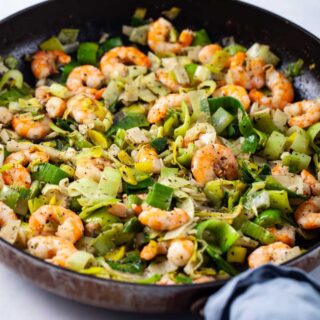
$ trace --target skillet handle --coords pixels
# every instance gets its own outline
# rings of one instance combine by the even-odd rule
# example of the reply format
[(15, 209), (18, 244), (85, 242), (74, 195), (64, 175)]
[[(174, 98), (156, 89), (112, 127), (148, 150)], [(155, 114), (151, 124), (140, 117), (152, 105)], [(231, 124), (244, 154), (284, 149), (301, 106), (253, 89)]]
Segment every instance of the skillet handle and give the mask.
[(204, 296), (197, 299), (192, 303), (190, 307), (190, 311), (200, 319), (204, 319), (204, 307), (209, 297), (210, 296)]

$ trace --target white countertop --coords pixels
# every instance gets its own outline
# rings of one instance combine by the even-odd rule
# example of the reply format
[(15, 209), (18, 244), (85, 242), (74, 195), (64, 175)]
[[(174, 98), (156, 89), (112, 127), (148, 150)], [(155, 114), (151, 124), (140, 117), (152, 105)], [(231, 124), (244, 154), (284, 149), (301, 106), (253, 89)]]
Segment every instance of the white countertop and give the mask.
[[(25, 280), (20, 277), (0, 264), (0, 319), (13, 320), (19, 319), (28, 320), (88, 320), (97, 320), (116, 319), (120, 320), (129, 319), (145, 320), (150, 319), (154, 320), (163, 319), (164, 315), (154, 316), (149, 316), (135, 315), (126, 313), (112, 312), (87, 306), (60, 298), (35, 287), (32, 283)], [(281, 15), (294, 22), (320, 37), (320, 22), (319, 18), (320, 10), (320, 0), (243, 0), (246, 2), (257, 5)], [(40, 2), (39, 0), (0, 0), (0, 19), (9, 15), (30, 5)], [(194, 318), (189, 315), (170, 316), (166, 315), (167, 320), (173, 319), (177, 320), (182, 319), (186, 320)], [(311, 274), (320, 281), (320, 267)]]

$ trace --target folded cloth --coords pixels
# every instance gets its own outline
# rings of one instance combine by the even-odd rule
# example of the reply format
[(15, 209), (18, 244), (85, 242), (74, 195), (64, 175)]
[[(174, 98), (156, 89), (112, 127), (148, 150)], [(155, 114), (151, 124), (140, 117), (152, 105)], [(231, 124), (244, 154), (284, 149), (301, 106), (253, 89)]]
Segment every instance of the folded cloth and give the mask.
[(234, 278), (225, 286), (216, 293), (210, 297), (204, 308), (205, 319), (210, 320), (272, 320), (270, 319), (279, 320), (320, 320), (320, 286), (305, 273), (297, 269), (272, 265), (268, 264), (253, 270), (249, 270)]

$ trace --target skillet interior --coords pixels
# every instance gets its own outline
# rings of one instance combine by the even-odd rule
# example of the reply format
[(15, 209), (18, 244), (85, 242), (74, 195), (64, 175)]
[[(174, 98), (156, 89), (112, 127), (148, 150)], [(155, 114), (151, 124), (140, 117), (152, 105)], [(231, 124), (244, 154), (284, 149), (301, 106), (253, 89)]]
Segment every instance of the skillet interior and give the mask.
[[(121, 25), (129, 23), (132, 14), (137, 6), (147, 7), (149, 16), (157, 18), (162, 10), (175, 6), (182, 8), (182, 13), (174, 23), (179, 28), (188, 27), (192, 29), (206, 28), (214, 41), (219, 41), (224, 37), (233, 35), (240, 44), (248, 45), (257, 41), (269, 44), (274, 52), (282, 58), (282, 66), (299, 58), (304, 59), (306, 68), (302, 76), (295, 79), (297, 98), (314, 98), (320, 96), (320, 72), (318, 67), (310, 71), (307, 66), (317, 63), (320, 41), (305, 31), (281, 18), (249, 5), (236, 1), (206, 0), (169, 0), (165, 2), (161, 0), (143, 0), (135, 1), (131, 0), (113, 1), (57, 0), (43, 3), (8, 18), (0, 24), (0, 55), (12, 53), (19, 58), (36, 50), (39, 42), (58, 32), (61, 28), (72, 27), (81, 29), (80, 40), (97, 41), (101, 32), (121, 35)], [(137, 285), (97, 279), (77, 274), (45, 263), (22, 252), (0, 240), (0, 259), (21, 274), (31, 279), (43, 288), (69, 298), (83, 302), (112, 309), (143, 312), (167, 312), (187, 310), (198, 297), (204, 296), (220, 287), (224, 282), (199, 285), (190, 285), (166, 287)], [(320, 246), (316, 244), (312, 251), (290, 262), (289, 265), (295, 265), (310, 270), (320, 260)], [(22, 63), (21, 67), (25, 74), (27, 81), (32, 79), (29, 65)]]

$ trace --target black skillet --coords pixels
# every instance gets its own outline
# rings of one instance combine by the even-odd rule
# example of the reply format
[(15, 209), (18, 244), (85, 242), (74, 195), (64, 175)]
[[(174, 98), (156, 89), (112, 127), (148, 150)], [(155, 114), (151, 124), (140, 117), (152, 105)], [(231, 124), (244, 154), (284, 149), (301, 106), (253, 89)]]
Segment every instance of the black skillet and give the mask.
[[(297, 99), (306, 98), (315, 98), (320, 96), (320, 71), (319, 67), (320, 47), (319, 39), (285, 19), (253, 6), (236, 1), (210, 0), (123, 0), (116, 1), (106, 0), (57, 0), (48, 1), (11, 16), (0, 23), (0, 54), (5, 55), (11, 53), (20, 58), (37, 50), (38, 43), (57, 33), (61, 28), (72, 27), (81, 28), (81, 40), (97, 41), (102, 32), (120, 35), (122, 24), (128, 24), (136, 7), (147, 7), (149, 16), (158, 18), (162, 10), (176, 6), (181, 8), (182, 12), (174, 24), (179, 28), (189, 28), (193, 29), (206, 28), (215, 42), (227, 36), (234, 36), (239, 44), (248, 45), (258, 41), (270, 45), (272, 49), (282, 60), (282, 66), (301, 57), (305, 62), (305, 69), (303, 75), (297, 78), (294, 83), (297, 93)], [(46, 263), (0, 240), (0, 260), (10, 268), (47, 290), (67, 298), (88, 304), (115, 310), (152, 313), (187, 311), (198, 302), (221, 287), (225, 281), (204, 284), (164, 286), (134, 284), (100, 279), (75, 273)], [(287, 263), (287, 265), (299, 267), (309, 272), (320, 263), (320, 243), (312, 245), (307, 253)], [(31, 81), (30, 66), (28, 64), (21, 66), (27, 79)], [(315, 63), (315, 68), (311, 70), (308, 67)]]

